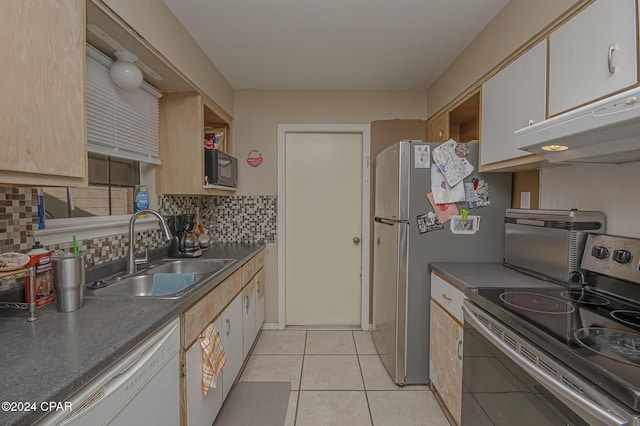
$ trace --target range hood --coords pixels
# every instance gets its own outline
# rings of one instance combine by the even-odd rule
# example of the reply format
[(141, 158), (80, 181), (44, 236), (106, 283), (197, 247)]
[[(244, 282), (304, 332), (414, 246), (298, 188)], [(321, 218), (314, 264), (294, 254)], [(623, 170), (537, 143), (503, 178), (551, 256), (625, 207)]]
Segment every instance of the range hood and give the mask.
[[(640, 88), (636, 87), (632, 89), (532, 125), (514, 132), (518, 149), (542, 155), (551, 163), (627, 163), (640, 161)], [(566, 149), (559, 151), (542, 150), (544, 146), (553, 149)]]

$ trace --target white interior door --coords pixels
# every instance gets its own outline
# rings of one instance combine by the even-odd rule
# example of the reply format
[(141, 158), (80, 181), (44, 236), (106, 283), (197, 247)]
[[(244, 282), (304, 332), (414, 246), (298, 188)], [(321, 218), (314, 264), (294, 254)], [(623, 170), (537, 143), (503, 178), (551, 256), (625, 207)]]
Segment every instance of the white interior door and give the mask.
[(285, 138), (285, 297), (286, 325), (361, 325), (362, 281), (361, 277), (362, 257), (362, 175), (363, 138), (361, 133), (286, 133)]

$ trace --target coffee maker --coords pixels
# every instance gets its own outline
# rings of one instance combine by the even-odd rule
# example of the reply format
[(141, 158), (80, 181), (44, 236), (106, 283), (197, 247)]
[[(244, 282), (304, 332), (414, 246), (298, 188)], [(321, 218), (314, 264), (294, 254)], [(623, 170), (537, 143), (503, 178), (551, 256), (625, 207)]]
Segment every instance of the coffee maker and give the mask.
[(169, 249), (169, 256), (176, 258), (190, 258), (197, 257), (202, 255), (202, 251), (197, 237), (193, 231), (195, 224), (195, 219), (193, 214), (180, 214), (178, 215), (172, 215), (167, 218), (167, 223), (173, 235)]

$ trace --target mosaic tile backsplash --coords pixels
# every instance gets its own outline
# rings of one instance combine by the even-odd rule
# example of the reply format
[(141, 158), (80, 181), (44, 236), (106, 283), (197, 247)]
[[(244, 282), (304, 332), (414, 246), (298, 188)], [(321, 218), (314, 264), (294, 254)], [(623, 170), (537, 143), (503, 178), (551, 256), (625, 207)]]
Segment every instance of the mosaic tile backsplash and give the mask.
[[(214, 241), (225, 242), (276, 242), (277, 196), (242, 196), (224, 197), (202, 196), (159, 196), (160, 211), (164, 215), (187, 213), (195, 213), (199, 209), (204, 224), (209, 229)], [(34, 241), (31, 233), (37, 229), (37, 192), (35, 188), (0, 187), (0, 253), (14, 251), (26, 253), (32, 246)], [(90, 267), (116, 259), (126, 257), (128, 244), (128, 234), (120, 234), (78, 241), (78, 250), (87, 254), (86, 265)], [(159, 230), (138, 232), (136, 239), (136, 247), (156, 248), (164, 244), (163, 234)], [(60, 250), (70, 251), (72, 247), (71, 243), (45, 247), (51, 251)], [(15, 283), (5, 282), (0, 284), (0, 291), (12, 287)]]
[(13, 188), (9, 187), (0, 187), (0, 252), (21, 252), (28, 251), (32, 245), (33, 241), (29, 236), (32, 231), (37, 228), (37, 203), (36, 199), (37, 193), (35, 189), (29, 188), (17, 187)]
[(201, 196), (160, 196), (160, 209), (163, 215), (176, 214), (195, 214), (198, 208), (205, 227), (209, 228), (214, 240), (221, 242), (262, 242), (271, 243), (276, 242), (277, 196), (239, 196), (223, 197)]

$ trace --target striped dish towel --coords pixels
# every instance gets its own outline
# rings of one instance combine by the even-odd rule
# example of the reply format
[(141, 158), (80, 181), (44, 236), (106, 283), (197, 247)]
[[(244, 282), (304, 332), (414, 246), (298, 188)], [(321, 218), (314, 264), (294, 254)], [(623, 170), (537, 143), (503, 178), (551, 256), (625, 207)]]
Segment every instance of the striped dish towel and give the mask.
[(222, 345), (221, 338), (213, 323), (211, 322), (199, 336), (199, 340), (202, 348), (203, 359), (202, 370), (202, 387), (203, 395), (205, 398), (210, 387), (216, 388), (216, 383), (219, 376), (226, 361), (226, 355)]

